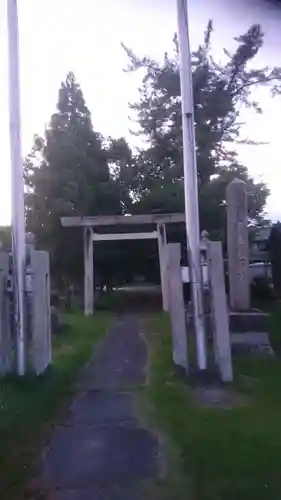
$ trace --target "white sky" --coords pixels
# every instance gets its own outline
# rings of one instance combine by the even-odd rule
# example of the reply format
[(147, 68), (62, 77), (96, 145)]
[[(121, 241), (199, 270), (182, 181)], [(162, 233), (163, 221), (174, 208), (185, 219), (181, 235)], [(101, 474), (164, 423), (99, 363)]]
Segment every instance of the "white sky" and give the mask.
[[(123, 69), (126, 65), (126, 58), (120, 45), (121, 40), (139, 55), (148, 54), (159, 59), (172, 45), (171, 41), (176, 28), (176, 0), (19, 0), (21, 71), (22, 129), (23, 155), (29, 151), (34, 133), (43, 133), (44, 128), (56, 106), (58, 90), (61, 82), (70, 70), (74, 71), (84, 93), (87, 104), (91, 111), (94, 128), (104, 135), (123, 136), (132, 141), (128, 131), (130, 126), (128, 102), (133, 101), (137, 98), (138, 77), (123, 73)], [(190, 33), (191, 45), (195, 48), (201, 41), (208, 19), (213, 18), (216, 29), (213, 46), (214, 54), (219, 55), (222, 46), (233, 47), (233, 36), (239, 35), (255, 22), (262, 23), (266, 36), (265, 46), (257, 60), (260, 65), (281, 65), (281, 10), (269, 9), (264, 10), (261, 4), (266, 0), (189, 0)], [(263, 117), (247, 113), (247, 134), (252, 138), (269, 142), (267, 146), (251, 147), (241, 147), (240, 156), (255, 178), (267, 181), (271, 190), (268, 206), (269, 215), (274, 218), (281, 217), (280, 191), (281, 173), (279, 158), (279, 134), (278, 127), (281, 104), (281, 97), (272, 100), (266, 90), (258, 94), (264, 109)], [(10, 222), (10, 180), (8, 118), (8, 80), (6, 13), (6, 0), (0, 0), (0, 127), (1, 149), (0, 184), (0, 225)]]

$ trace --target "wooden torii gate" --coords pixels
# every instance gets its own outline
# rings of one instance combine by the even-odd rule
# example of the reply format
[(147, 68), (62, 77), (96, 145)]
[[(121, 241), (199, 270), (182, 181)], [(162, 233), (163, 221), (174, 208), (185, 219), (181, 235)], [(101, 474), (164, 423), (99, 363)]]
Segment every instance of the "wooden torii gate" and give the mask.
[[(173, 223), (185, 222), (185, 215), (181, 213), (173, 214), (159, 214), (127, 215), (83, 217), (61, 217), (61, 223), (63, 227), (82, 227), (84, 231), (84, 314), (87, 316), (92, 315), (94, 310), (94, 267), (93, 254), (95, 241), (114, 241), (141, 239), (158, 239), (158, 247), (160, 268), (163, 309), (168, 311), (168, 285), (166, 267), (166, 246), (167, 242), (166, 233), (166, 224)], [(99, 228), (108, 226), (131, 226), (133, 225), (152, 225), (152, 230), (148, 232), (120, 233), (103, 233), (97, 232)]]

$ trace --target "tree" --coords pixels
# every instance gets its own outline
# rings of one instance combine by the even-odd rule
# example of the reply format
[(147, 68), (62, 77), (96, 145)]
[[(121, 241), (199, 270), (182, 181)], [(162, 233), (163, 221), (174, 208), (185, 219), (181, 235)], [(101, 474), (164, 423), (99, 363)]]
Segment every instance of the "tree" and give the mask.
[(107, 156), (111, 175), (114, 180), (114, 186), (115, 192), (122, 206), (123, 213), (131, 213), (132, 205), (132, 198), (131, 193), (133, 189), (133, 177), (132, 175), (134, 163), (134, 157), (132, 151), (127, 142), (124, 138), (114, 139), (110, 137), (107, 152)]
[[(225, 190), (227, 183), (237, 176), (247, 181), (249, 204), (249, 218), (252, 222), (262, 215), (264, 206), (269, 192), (267, 186), (263, 182), (256, 183), (249, 175), (246, 167), (239, 164), (235, 144), (239, 142), (252, 142), (240, 136), (240, 114), (243, 107), (253, 108), (256, 112), (261, 113), (259, 105), (251, 96), (252, 89), (259, 85), (266, 85), (272, 82), (272, 93), (278, 93), (281, 74), (280, 68), (268, 69), (252, 69), (252, 61), (262, 46), (263, 36), (260, 26), (254, 25), (243, 35), (235, 39), (238, 47), (232, 55), (225, 49), (226, 64), (218, 64), (211, 55), (212, 22), (209, 22), (205, 33), (204, 42), (192, 56), (193, 85), (199, 192), (199, 204), (201, 227), (210, 231), (221, 231), (224, 225), (225, 215)], [(180, 92), (178, 40), (174, 36), (174, 52), (172, 57), (165, 53), (163, 62), (159, 63), (148, 57), (139, 58), (129, 49), (124, 46), (129, 58), (128, 71), (143, 70), (143, 77), (139, 102), (132, 104), (131, 108), (136, 114), (140, 127), (139, 135), (143, 135), (147, 142), (147, 147), (140, 151), (135, 163), (134, 186), (135, 200), (134, 211), (147, 211), (166, 212), (183, 211), (184, 205)]]
[(277, 223), (273, 225), (271, 229), (268, 243), (269, 249), (270, 257), (272, 272), (272, 276), (274, 291), (276, 296), (280, 301), (281, 297), (281, 260), (280, 256), (281, 250), (281, 222), (278, 221)]
[(57, 110), (52, 116), (49, 125), (46, 129), (44, 138), (39, 137), (35, 138), (33, 150), (26, 160), (25, 165), (25, 176), (27, 188), (26, 202), (27, 220), (28, 229), (34, 233), (39, 246), (50, 251), (53, 274), (61, 278), (65, 276), (76, 278), (82, 276), (83, 256), (83, 247), (81, 230), (61, 228), (60, 217), (65, 216), (77, 216), (119, 214), (123, 213), (122, 197), (120, 197), (120, 184), (118, 180), (118, 176), (114, 179), (110, 172), (107, 149), (103, 146), (103, 137), (93, 130), (90, 113), (87, 107), (80, 87), (77, 82), (73, 73), (69, 73), (60, 88)]
[[(26, 212), (29, 231), (34, 232), (39, 246), (50, 251), (53, 274), (59, 277), (81, 278), (83, 261), (81, 231), (68, 230), (61, 227), (60, 217), (115, 214), (183, 211), (184, 204), (179, 65), (177, 38), (173, 55), (165, 54), (163, 62), (159, 63), (149, 58), (138, 58), (131, 50), (126, 49), (130, 60), (129, 71), (142, 70), (144, 74), (139, 101), (131, 106), (137, 116), (141, 133), (148, 143), (134, 155), (124, 138), (104, 140), (93, 128), (90, 115), (81, 90), (72, 73), (68, 74), (60, 89), (57, 110), (52, 116), (43, 138), (35, 137), (33, 150), (24, 163), (27, 189), (26, 200)], [(268, 190), (264, 183), (256, 183), (249, 175), (246, 167), (240, 164), (235, 149), (237, 142), (246, 141), (240, 134), (240, 113), (242, 107), (250, 107), (261, 113), (258, 103), (252, 99), (251, 89), (258, 85), (266, 85), (272, 82), (272, 93), (279, 93), (280, 68), (253, 70), (252, 61), (262, 46), (263, 36), (260, 26), (252, 26), (247, 33), (237, 39), (237, 49), (232, 55), (225, 51), (227, 60), (225, 64), (218, 64), (211, 55), (212, 24), (208, 23), (204, 42), (192, 56), (200, 210), (201, 227), (214, 232), (221, 231), (224, 226), (225, 212), (225, 190), (227, 183), (237, 176), (241, 177), (247, 182), (249, 199), (249, 218), (252, 225), (261, 220)], [(135, 251), (133, 243), (124, 254), (117, 246), (96, 245), (95, 265), (103, 274), (120, 275), (120, 269), (125, 269), (131, 274), (128, 263)], [(118, 254), (113, 266), (109, 267), (108, 263)]]
[(11, 226), (0, 226), (0, 251), (5, 252), (10, 252), (12, 247), (12, 241)]

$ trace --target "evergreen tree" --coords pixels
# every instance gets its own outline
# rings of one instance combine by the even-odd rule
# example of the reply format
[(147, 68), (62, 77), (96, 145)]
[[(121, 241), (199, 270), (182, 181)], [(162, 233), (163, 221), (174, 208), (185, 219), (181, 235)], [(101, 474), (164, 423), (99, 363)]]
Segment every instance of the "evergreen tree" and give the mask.
[[(244, 179), (247, 183), (249, 202), (249, 217), (253, 222), (261, 215), (269, 192), (265, 184), (261, 182), (255, 182), (249, 175), (246, 167), (239, 163), (235, 145), (236, 141), (247, 142), (240, 137), (240, 112), (243, 107), (253, 108), (257, 112), (261, 112), (259, 105), (251, 96), (251, 92), (254, 87), (272, 82), (278, 85), (281, 74), (280, 68), (268, 69), (252, 69), (252, 61), (262, 46), (263, 36), (260, 26), (254, 25), (243, 35), (236, 39), (238, 49), (232, 54), (225, 50), (227, 61), (224, 65), (216, 63), (211, 54), (212, 23), (209, 22), (205, 33), (204, 42), (192, 55), (193, 84), (199, 193), (199, 203), (201, 227), (210, 231), (221, 231), (224, 225), (225, 213), (225, 191), (227, 183), (237, 176)], [(135, 196), (138, 201), (133, 208), (137, 212), (171, 212), (184, 210), (180, 83), (178, 42), (175, 35), (174, 42), (174, 54), (170, 57), (165, 53), (163, 62), (159, 63), (147, 57), (139, 58), (129, 49), (124, 47), (129, 58), (128, 71), (142, 70), (144, 74), (139, 101), (131, 105), (131, 109), (135, 112), (140, 126), (140, 134), (147, 139), (147, 147), (139, 153), (135, 166)], [(275, 85), (272, 92), (279, 92), (279, 88)]]
[(103, 144), (103, 138), (93, 130), (90, 113), (87, 107), (80, 87), (77, 82), (73, 73), (69, 73), (60, 88), (57, 110), (52, 116), (44, 138), (36, 137), (33, 149), (25, 163), (25, 174), (27, 187), (26, 204), (28, 229), (35, 234), (39, 246), (50, 251), (53, 271), (57, 277), (72, 276), (81, 276), (83, 261), (83, 247), (81, 230), (61, 228), (60, 216), (78, 216), (116, 214), (121, 214), (123, 210), (122, 201), (119, 197), (118, 183), (111, 177), (108, 162), (108, 153)]

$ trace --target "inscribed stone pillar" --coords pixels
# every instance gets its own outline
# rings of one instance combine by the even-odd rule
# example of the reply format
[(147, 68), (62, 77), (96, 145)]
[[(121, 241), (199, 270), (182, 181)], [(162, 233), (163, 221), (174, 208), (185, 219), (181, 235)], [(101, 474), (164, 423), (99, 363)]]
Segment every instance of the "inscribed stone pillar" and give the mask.
[(32, 295), (31, 314), (32, 315), (31, 328), (32, 341), (31, 350), (32, 365), (35, 371), (38, 375), (44, 372), (50, 364), (52, 359), (51, 321), (50, 290), (50, 273), (49, 256), (48, 252), (31, 250), (31, 262), (32, 280), (31, 291)]
[(241, 311), (250, 309), (250, 293), (249, 270), (249, 249), (247, 219), (248, 214), (247, 205), (247, 194), (245, 182), (239, 179), (234, 179), (227, 187), (226, 193), (227, 209), (227, 249), (228, 261), (229, 283), (229, 291), (230, 305), (233, 310)]
[(168, 286), (167, 267), (167, 259), (166, 250), (167, 246), (166, 229), (165, 224), (158, 224), (157, 228), (158, 234), (158, 240), (159, 262), (160, 268), (161, 286), (162, 296), (163, 310), (168, 312), (169, 308), (169, 290)]
[(221, 378), (223, 382), (231, 382), (233, 379), (233, 374), (231, 352), (229, 324), (225, 286), (222, 246), (221, 242), (217, 241), (209, 241), (209, 272), (210, 284), (211, 306), (213, 325), (213, 340), (215, 359), (220, 371)]
[(92, 228), (85, 228), (84, 231), (84, 315), (88, 316), (93, 314), (94, 300), (94, 277), (93, 272), (94, 274), (93, 263), (93, 251)]
[(173, 356), (173, 361), (175, 365), (182, 368), (187, 372), (188, 368), (187, 335), (186, 330), (186, 313), (184, 305), (183, 292), (182, 273), (180, 264), (181, 256), (181, 249), (180, 244), (173, 243), (167, 245), (167, 254), (169, 293), (169, 304), (172, 332)]

